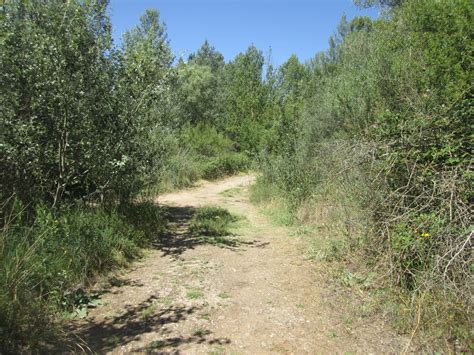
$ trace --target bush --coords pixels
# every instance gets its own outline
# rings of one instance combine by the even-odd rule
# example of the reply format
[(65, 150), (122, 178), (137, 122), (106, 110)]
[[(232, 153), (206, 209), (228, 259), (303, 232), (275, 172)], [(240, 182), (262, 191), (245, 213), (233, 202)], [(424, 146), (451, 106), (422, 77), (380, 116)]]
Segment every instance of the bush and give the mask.
[(210, 179), (216, 179), (227, 175), (231, 175), (246, 169), (250, 166), (250, 159), (243, 153), (239, 153), (235, 151), (233, 142), (223, 134), (219, 132), (213, 127), (203, 124), (199, 124), (195, 126), (190, 125), (183, 128), (181, 132), (175, 137), (168, 137), (167, 141), (166, 153), (162, 160), (162, 165), (159, 170), (156, 180), (157, 189), (151, 188), (149, 192), (154, 193), (188, 187), (201, 178)]
[(217, 131), (215, 127), (209, 126), (201, 123), (195, 126), (189, 125), (184, 128), (180, 136), (181, 144), (189, 147), (197, 156), (206, 157), (216, 157), (225, 152), (233, 151), (233, 146), (234, 144), (228, 137)]
[[(86, 285), (98, 275), (119, 266), (123, 266), (129, 261), (141, 255), (139, 247), (147, 244), (164, 229), (165, 217), (161, 210), (150, 204), (135, 204), (110, 210), (99, 207), (95, 208), (84, 206), (56, 211), (41, 205), (35, 209), (35, 217), (27, 218), (26, 213), (17, 205), (13, 220), (9, 220), (1, 230), (0, 244), (0, 348), (5, 351), (13, 351), (25, 346), (35, 348), (43, 341), (54, 335), (53, 316), (60, 310), (69, 310), (74, 307), (68, 294)], [(33, 224), (29, 223), (27, 219), (33, 219)]]
[(249, 158), (245, 154), (241, 153), (227, 153), (220, 156), (210, 159), (204, 163), (203, 170), (203, 177), (207, 179), (214, 179), (228, 175), (231, 175), (248, 169), (250, 162)]
[(190, 150), (186, 148), (177, 149), (175, 153), (171, 153), (169, 157), (165, 160), (159, 176), (157, 180), (158, 187), (156, 192), (170, 191), (174, 189), (184, 188), (192, 186), (193, 183), (201, 178), (201, 169), (200, 164)]

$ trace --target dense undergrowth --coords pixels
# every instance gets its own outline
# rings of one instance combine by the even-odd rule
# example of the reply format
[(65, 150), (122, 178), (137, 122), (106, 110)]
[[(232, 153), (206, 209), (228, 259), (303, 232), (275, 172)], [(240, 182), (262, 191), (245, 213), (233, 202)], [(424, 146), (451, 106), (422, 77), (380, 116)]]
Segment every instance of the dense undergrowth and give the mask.
[(247, 154), (239, 151), (234, 147), (235, 143), (222, 133), (212, 126), (201, 124), (194, 126), (185, 126), (177, 136), (171, 137), (167, 148), (168, 150), (169, 158), (157, 178), (156, 183), (151, 186), (147, 192), (153, 194), (165, 191), (170, 191), (179, 188), (185, 188), (190, 186), (199, 179), (215, 179), (245, 171), (253, 166), (251, 160)]
[(1, 350), (7, 352), (18, 350), (18, 346), (29, 346), (39, 350), (41, 345), (45, 346), (45, 340), (58, 340), (58, 323), (62, 315), (72, 311), (83, 305), (77, 304), (80, 293), (101, 274), (126, 265), (130, 261), (142, 255), (141, 249), (159, 238), (166, 225), (166, 211), (150, 203), (130, 203), (111, 208), (99, 206), (78, 206), (61, 209), (52, 209), (44, 205), (39, 205), (33, 210), (28, 211), (16, 201), (1, 231), (0, 238), (0, 330)]
[(379, 290), (388, 290), (380, 301), (398, 305), (392, 313), (402, 330), (411, 335), (415, 333), (422, 343), (435, 349), (457, 344), (467, 351), (473, 346), (472, 321), (472, 213), (472, 129), (473, 103), (472, 84), (473, 32), (472, 27), (473, 7), (469, 1), (439, 1), (419, 0), (398, 3), (384, 9), (385, 15), (376, 21), (360, 18), (348, 23), (343, 19), (329, 51), (318, 55), (311, 65), (313, 78), (306, 79), (306, 96), (298, 108), (299, 116), (286, 133), (294, 137), (286, 147), (263, 154), (263, 176), (254, 189), (254, 199), (284, 205), (284, 221), (317, 225), (321, 222), (326, 235), (331, 235), (327, 257), (367, 266), (379, 274)]

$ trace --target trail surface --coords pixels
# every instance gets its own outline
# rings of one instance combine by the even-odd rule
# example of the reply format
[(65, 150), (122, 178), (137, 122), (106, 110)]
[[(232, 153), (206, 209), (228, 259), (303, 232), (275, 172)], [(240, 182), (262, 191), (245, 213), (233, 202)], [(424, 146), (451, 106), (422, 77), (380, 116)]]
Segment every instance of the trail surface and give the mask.
[[(91, 311), (86, 321), (81, 322), (76, 331), (77, 336), (85, 340), (91, 351), (101, 353), (128, 353), (132, 352), (186, 354), (261, 354), (280, 353), (284, 354), (347, 353), (395, 353), (403, 349), (406, 340), (399, 337), (379, 318), (358, 316), (350, 306), (353, 295), (348, 291), (338, 291), (316, 266), (304, 258), (302, 241), (291, 234), (288, 228), (276, 226), (248, 201), (248, 187), (254, 180), (254, 176), (236, 176), (217, 182), (202, 182), (195, 188), (161, 196), (157, 202), (171, 206), (172, 217), (172, 230), (144, 259), (116, 278), (114, 286), (102, 296), (102, 305)], [(194, 208), (209, 205), (219, 205), (234, 213), (245, 217), (235, 228), (235, 245), (214, 245), (192, 237), (187, 228)]]

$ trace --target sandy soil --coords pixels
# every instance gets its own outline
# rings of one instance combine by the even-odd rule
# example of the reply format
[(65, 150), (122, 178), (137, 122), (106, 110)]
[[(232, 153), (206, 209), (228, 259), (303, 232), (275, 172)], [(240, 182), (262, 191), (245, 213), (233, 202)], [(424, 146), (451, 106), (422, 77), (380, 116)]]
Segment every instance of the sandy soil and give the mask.
[[(202, 182), (195, 188), (158, 197), (157, 203), (172, 206), (171, 232), (156, 244), (156, 249), (150, 250), (145, 258), (114, 279), (113, 286), (101, 297), (102, 305), (90, 311), (87, 319), (75, 323), (74, 334), (85, 341), (92, 352), (121, 354), (133, 352), (183, 354), (268, 354), (400, 353), (408, 340), (399, 336), (378, 316), (359, 316), (354, 310), (355, 295), (348, 291), (335, 287), (318, 265), (305, 260), (303, 256), (303, 240), (291, 235), (289, 228), (273, 225), (248, 199), (248, 187), (254, 180), (254, 176), (234, 176), (218, 182)], [(217, 205), (228, 209), (235, 214), (245, 217), (235, 228), (234, 244), (229, 245), (213, 245), (192, 237), (187, 228), (194, 209), (206, 205)]]

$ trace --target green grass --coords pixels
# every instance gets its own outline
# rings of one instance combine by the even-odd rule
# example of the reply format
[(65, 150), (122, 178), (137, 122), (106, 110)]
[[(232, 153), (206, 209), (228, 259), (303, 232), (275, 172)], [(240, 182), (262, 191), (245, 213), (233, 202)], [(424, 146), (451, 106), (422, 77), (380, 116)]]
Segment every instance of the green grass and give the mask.
[(197, 210), (193, 216), (190, 223), (190, 231), (197, 236), (216, 237), (221, 237), (231, 235), (230, 226), (239, 219), (237, 217), (231, 214), (228, 210), (218, 207), (204, 207)]
[(82, 316), (84, 308), (92, 302), (96, 302), (94, 296), (84, 291), (90, 281), (98, 275), (125, 265), (133, 259), (142, 256), (141, 247), (149, 244), (163, 232), (166, 221), (166, 217), (162, 209), (150, 203), (124, 205), (108, 209), (100, 207), (77, 206), (59, 210), (53, 210), (40, 205), (32, 212), (26, 213), (18, 205), (12, 213), (13, 218), (0, 230), (0, 348), (7, 353), (30, 348), (38, 349), (40, 345), (58, 337), (58, 324), (52, 321), (65, 314)]
[(143, 309), (140, 313), (140, 317), (143, 319), (147, 319), (152, 317), (152, 316), (156, 314), (156, 312), (157, 308), (155, 304), (153, 304)]
[(163, 348), (166, 345), (164, 341), (160, 340), (155, 340), (153, 341), (152, 341), (146, 346), (147, 350), (151, 351)]
[(159, 182), (157, 187), (150, 191), (156, 195), (161, 192), (172, 191), (178, 189), (186, 188), (191, 186), (202, 177), (202, 167), (200, 163), (189, 149), (177, 149), (165, 162), (159, 177)]
[(218, 156), (206, 159), (203, 166), (203, 177), (207, 179), (214, 179), (222, 177), (228, 175), (232, 175), (237, 173), (243, 171), (247, 170), (250, 165), (250, 160), (245, 154), (241, 153), (232, 152), (228, 152)]
[(159, 301), (162, 305), (167, 307), (171, 306), (173, 302), (172, 298), (168, 297), (166, 297), (159, 300)]
[(275, 185), (267, 181), (263, 177), (259, 177), (256, 182), (250, 188), (250, 201), (253, 203), (262, 207), (265, 214), (270, 217), (272, 221), (279, 225), (283, 225), (287, 226), (292, 225), (295, 221), (295, 215), (290, 211), (288, 202), (283, 195), (282, 191)]
[(200, 319), (202, 319), (208, 321), (210, 320), (210, 315), (207, 313), (202, 314), (200, 315)]
[(232, 214), (225, 209), (218, 207), (204, 207), (197, 210), (191, 220), (189, 230), (193, 235), (204, 243), (224, 247), (236, 247), (241, 243), (238, 238), (235, 237), (230, 229), (236, 227), (234, 223), (242, 219), (241, 218)]
[(204, 297), (204, 293), (200, 290), (194, 289), (192, 289), (188, 291), (186, 295), (187, 298), (193, 300), (200, 299)]
[(227, 197), (234, 197), (238, 195), (242, 190), (242, 188), (238, 187), (234, 188), (232, 188), (225, 190), (220, 193), (220, 195)]

